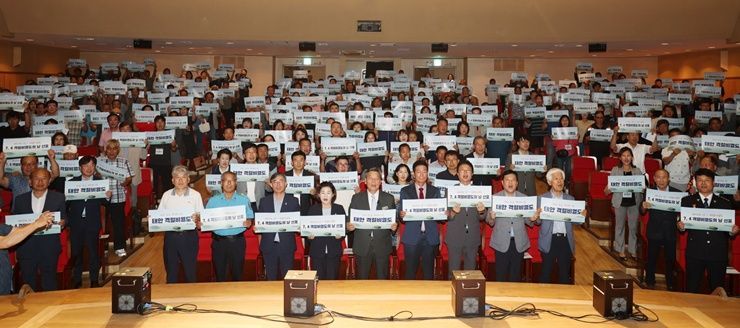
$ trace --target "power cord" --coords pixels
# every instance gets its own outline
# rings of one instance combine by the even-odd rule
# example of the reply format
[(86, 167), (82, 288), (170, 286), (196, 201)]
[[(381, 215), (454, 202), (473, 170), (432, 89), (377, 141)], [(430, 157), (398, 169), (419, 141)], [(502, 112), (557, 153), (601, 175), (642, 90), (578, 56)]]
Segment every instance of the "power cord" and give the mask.
[[(538, 308), (532, 303), (524, 303), (511, 310), (509, 310), (487, 303), (485, 309), (490, 311), (487, 316), (492, 319), (497, 320), (502, 320), (508, 317), (514, 316), (521, 317), (539, 317), (539, 313), (547, 313), (554, 316), (569, 319), (583, 323), (603, 323), (615, 320), (620, 320), (631, 319), (637, 321), (652, 322), (656, 322), (660, 319), (655, 312), (643, 306), (636, 304), (632, 305), (634, 309), (632, 314), (625, 313), (610, 317), (605, 317), (595, 314), (589, 314), (578, 316), (572, 316), (554, 310), (542, 309)], [(643, 309), (650, 313), (655, 318), (650, 318), (646, 313), (642, 311)]]
[(292, 320), (288, 320), (282, 315), (275, 314), (261, 315), (256, 315), (235, 311), (230, 311), (210, 309), (200, 309), (196, 304), (186, 303), (175, 306), (169, 306), (159, 303), (152, 302), (140, 304), (137, 308), (137, 313), (144, 316), (164, 312), (189, 313), (199, 313), (224, 314), (247, 317), (255, 319), (281, 323), (312, 326), (324, 326), (332, 324), (335, 320), (331, 312), (325, 311), (323, 305), (317, 304), (315, 314), (311, 316), (301, 317), (303, 319), (307, 319), (315, 317), (323, 313), (328, 313), (330, 320), (325, 322), (321, 322), (317, 323)]

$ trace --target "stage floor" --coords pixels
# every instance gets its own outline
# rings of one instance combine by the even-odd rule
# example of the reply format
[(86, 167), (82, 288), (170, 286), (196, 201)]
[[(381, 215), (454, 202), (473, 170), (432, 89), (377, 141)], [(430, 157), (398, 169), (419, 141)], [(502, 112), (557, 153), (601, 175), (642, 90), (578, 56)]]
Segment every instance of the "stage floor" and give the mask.
[[(13, 304), (17, 295), (0, 297), (0, 326), (5, 327), (209, 327), (305, 327), (304, 325), (268, 322), (244, 317), (222, 314), (162, 313), (144, 317), (136, 314), (111, 314), (111, 288), (105, 287), (93, 289), (68, 290), (45, 293), (33, 293), (27, 296), (21, 308)], [(454, 315), (451, 305), (451, 283), (447, 281), (319, 281), (318, 302), (335, 311), (373, 317), (387, 317), (401, 310), (409, 310), (417, 317)], [(153, 301), (173, 306), (183, 303), (192, 303), (203, 309), (232, 310), (256, 315), (283, 314), (283, 282), (237, 282), (233, 283), (218, 283), (154, 285), (152, 292)], [(740, 327), (740, 299), (723, 299), (717, 296), (685, 294), (635, 289), (634, 302), (654, 311), (661, 319), (656, 323), (638, 322), (631, 320), (616, 321), (599, 325), (638, 327)], [(557, 285), (488, 282), (486, 302), (508, 309), (530, 302), (541, 308), (558, 311), (570, 315), (598, 314), (592, 306), (591, 286)], [(595, 326), (542, 313), (539, 318), (521, 318), (511, 317), (501, 321), (483, 318), (426, 321), (422, 322), (368, 322), (339, 318), (330, 326), (337, 327), (454, 327), (558, 327)], [(319, 323), (329, 321), (327, 313), (310, 319), (288, 319), (309, 323)]]

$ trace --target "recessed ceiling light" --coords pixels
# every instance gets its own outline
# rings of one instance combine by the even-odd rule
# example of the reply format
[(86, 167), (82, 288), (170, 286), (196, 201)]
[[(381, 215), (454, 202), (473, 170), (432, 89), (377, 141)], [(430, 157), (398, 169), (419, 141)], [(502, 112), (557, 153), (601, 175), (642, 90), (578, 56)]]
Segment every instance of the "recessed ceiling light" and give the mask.
[(670, 44), (666, 42), (664, 42), (660, 44), (663, 46), (667, 46)]
[(25, 41), (29, 42), (33, 42), (36, 40), (29, 38), (27, 39), (25, 39)]
[(328, 46), (328, 43), (324, 42), (321, 42), (316, 44), (319, 46)]
[(574, 46), (578, 47), (582, 47), (584, 45), (580, 44), (577, 44)]
[(554, 47), (556, 47), (561, 48), (565, 46), (564, 44), (555, 44)]
[(449, 45), (449, 46), (454, 47), (455, 47), (458, 45), (454, 43), (450, 44)]
[(93, 41), (96, 39), (89, 37), (76, 37), (73, 39), (80, 41)]
[(479, 56), (481, 57), (485, 57), (487, 56), (483, 54), (481, 55)]
[(71, 48), (76, 48), (79, 46), (75, 45), (72, 45)]
[(533, 54), (530, 54), (529, 57), (534, 57), (537, 55)]
[(518, 44), (512, 44), (511, 47), (518, 47)]
[(625, 50), (627, 51), (633, 51), (633, 49), (632, 48), (628, 48), (628, 49)]
[(686, 52), (690, 52), (692, 50), (690, 49), (685, 49)]
[(247, 51), (252, 51), (253, 49), (252, 48), (248, 48), (248, 49), (245, 50)]
[(228, 45), (232, 45), (235, 43), (230, 41), (225, 43)]
[(551, 50), (549, 51), (547, 52), (551, 54), (552, 54), (555, 52)]
[(260, 52), (256, 54), (261, 55), (264, 54)]
[(126, 48), (130, 48), (133, 46), (131, 45), (126, 45)]
[(172, 42), (168, 41), (164, 43), (167, 45), (171, 45), (174, 43)]
[(162, 51), (158, 50), (155, 50), (155, 53), (159, 53)]
[(597, 57), (597, 55), (595, 54), (593, 54), (592, 57)]
[(370, 44), (371, 47), (375, 47), (377, 45), (375, 44)]
[(191, 50), (197, 49), (194, 47), (189, 47), (190, 51)]
[(710, 46), (707, 48), (711, 49), (715, 49), (717, 47), (713, 46)]
[(670, 54), (670, 52), (664, 52), (664, 54)]

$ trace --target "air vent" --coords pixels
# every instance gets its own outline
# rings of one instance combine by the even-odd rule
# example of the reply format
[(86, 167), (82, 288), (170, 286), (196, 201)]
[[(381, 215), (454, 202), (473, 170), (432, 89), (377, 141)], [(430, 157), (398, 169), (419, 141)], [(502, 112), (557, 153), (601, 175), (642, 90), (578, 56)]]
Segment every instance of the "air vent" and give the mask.
[(494, 71), (524, 71), (524, 59), (494, 59)]
[(365, 54), (365, 50), (340, 50), (339, 55), (344, 56), (364, 56)]

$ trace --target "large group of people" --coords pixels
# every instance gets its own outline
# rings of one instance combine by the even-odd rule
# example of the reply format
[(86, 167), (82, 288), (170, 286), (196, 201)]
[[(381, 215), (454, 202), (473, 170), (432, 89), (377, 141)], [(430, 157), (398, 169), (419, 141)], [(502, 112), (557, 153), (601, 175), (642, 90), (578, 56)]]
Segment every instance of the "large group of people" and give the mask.
[[(686, 256), (687, 290), (697, 293), (706, 268), (711, 288), (723, 286), (729, 240), (739, 232), (737, 224), (725, 231), (710, 231), (683, 224), (678, 210), (655, 209), (646, 196), (647, 189), (684, 194), (680, 206), (736, 209), (739, 158), (736, 113), (738, 96), (725, 96), (721, 81), (676, 81), (658, 78), (650, 85), (640, 74), (628, 78), (623, 72), (610, 70), (608, 77), (583, 66), (574, 71), (574, 80), (553, 81), (544, 73), (531, 79), (518, 72), (503, 86), (492, 79), (475, 94), (465, 79), (423, 77), (414, 81), (401, 70), (364, 78), (353, 73), (314, 80), (312, 75), (282, 78), (259, 93), (254, 91), (246, 69), (187, 65), (179, 76), (150, 62), (145, 65), (121, 64), (71, 67), (62, 75), (30, 80), (15, 90), (2, 90), (1, 98), (22, 97), (24, 101), (2, 108), (0, 134), (0, 185), (12, 194), (11, 216), (33, 213), (39, 219), (28, 225), (0, 225), (2, 249), (21, 243), (15, 249), (22, 282), (43, 290), (56, 290), (56, 264), (61, 250), (58, 233), (38, 233), (26, 237), (33, 229), (45, 231), (52, 223), (68, 230), (74, 266), (73, 286), (80, 287), (82, 270), (90, 270), (91, 287), (99, 285), (97, 237), (101, 229), (101, 205), (112, 222), (113, 250), (118, 257), (127, 257), (126, 203), (135, 211), (142, 166), (152, 168), (156, 210), (187, 210), (196, 229), (165, 231), (163, 253), (168, 283), (195, 281), (201, 211), (244, 205), (244, 219), (240, 226), (206, 232), (212, 234), (212, 261), (216, 281), (242, 280), (246, 245), (245, 231), (255, 228), (260, 213), (298, 213), (302, 216), (345, 216), (345, 235), (297, 237), (297, 231), (259, 233), (265, 279), (280, 279), (293, 265), (297, 243), (305, 244), (311, 269), (318, 271), (319, 279), (338, 279), (343, 247), (352, 248), (358, 278), (389, 278), (389, 256), (402, 248), (405, 261), (404, 279), (434, 279), (435, 258), (446, 244), (449, 271), (475, 268), (480, 248), (494, 249), (496, 281), (521, 281), (524, 253), (536, 247), (543, 256), (539, 282), (551, 282), (552, 270), (557, 270), (558, 283), (573, 281), (570, 270), (575, 251), (574, 223), (544, 215), (540, 204), (528, 215), (507, 215), (483, 201), (465, 205), (448, 200), (447, 189), (454, 186), (491, 186), (487, 197), (540, 197), (572, 201), (572, 157), (595, 156), (597, 168), (609, 171), (612, 177), (639, 176), (655, 183), (635, 192), (606, 189), (614, 209), (616, 235), (611, 248), (620, 258), (637, 257), (639, 215), (648, 214), (646, 284), (653, 287), (659, 248), (665, 249), (667, 288), (676, 288), (673, 275), (677, 234), (688, 233)], [(354, 225), (353, 211), (396, 210), (392, 224), (381, 229)], [(443, 218), (410, 219), (407, 201), (433, 199), (446, 205)], [(85, 199), (71, 198), (65, 184), (103, 179), (109, 182), (104, 191)], [(191, 185), (191, 173), (200, 163), (210, 164), (207, 190), (196, 191)], [(6, 250), (0, 254), (0, 294), (12, 291)], [(734, 177), (734, 191), (718, 193), (713, 183), (717, 177)], [(725, 148), (703, 148), (703, 138), (719, 137)], [(31, 156), (17, 151), (18, 141), (28, 140), (36, 152)], [(527, 228), (539, 225), (538, 245), (531, 245)], [(660, 159), (661, 168), (648, 172), (645, 159)], [(310, 186), (296, 189), (290, 183), (309, 176)], [(89, 268), (82, 268), (82, 249), (89, 252)], [(78, 156), (83, 148), (98, 155)], [(484, 236), (484, 224), (493, 227), (489, 236)], [(579, 216), (587, 217), (586, 207), (576, 210)], [(38, 138), (49, 138), (48, 145), (38, 145)], [(705, 89), (720, 90), (707, 96)], [(59, 213), (55, 222), (49, 214)]]

